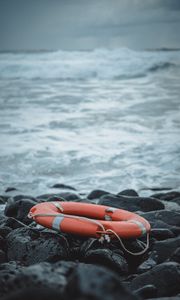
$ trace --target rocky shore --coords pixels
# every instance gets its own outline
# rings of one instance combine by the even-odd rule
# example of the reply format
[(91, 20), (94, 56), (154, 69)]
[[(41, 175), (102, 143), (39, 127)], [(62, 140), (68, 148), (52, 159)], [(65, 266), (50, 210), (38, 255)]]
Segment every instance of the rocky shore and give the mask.
[[(0, 205), (5, 205), (5, 209), (0, 209), (0, 299), (4, 300), (23, 299), (57, 299), (90, 299), (94, 300), (137, 299), (180, 299), (180, 209), (180, 192), (170, 191), (165, 193), (159, 192), (148, 197), (141, 197), (135, 190), (125, 190), (117, 194), (108, 193), (107, 191), (95, 190), (86, 196), (77, 193), (73, 187), (56, 184), (56, 189), (67, 188), (66, 192), (59, 192), (55, 194), (47, 194), (34, 197), (27, 195), (19, 195), (11, 196), (12, 188), (8, 188), (4, 194), (0, 196)], [(80, 201), (101, 204), (136, 212), (148, 220), (152, 227), (149, 250), (141, 256), (132, 256), (124, 251), (118, 241), (114, 240), (109, 243), (101, 243), (97, 240), (90, 238), (82, 238), (60, 233), (44, 228), (39, 228), (27, 216), (31, 207), (40, 202), (63, 200), (68, 201)], [(135, 252), (143, 249), (140, 242), (133, 240), (125, 240), (125, 244), (128, 249)]]

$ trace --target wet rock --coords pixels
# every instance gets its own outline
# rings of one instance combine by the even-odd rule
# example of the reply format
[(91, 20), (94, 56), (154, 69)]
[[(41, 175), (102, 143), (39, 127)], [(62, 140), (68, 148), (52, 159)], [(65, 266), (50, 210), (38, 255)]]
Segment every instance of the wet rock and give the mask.
[(146, 190), (157, 191), (155, 192), (160, 191), (168, 191), (174, 189), (170, 187), (144, 187), (140, 189), (142, 190)]
[(50, 300), (48, 299), (55, 300), (63, 300), (62, 295), (58, 290), (55, 290), (49, 287), (50, 288), (41, 288), (28, 287), (12, 292), (11, 290), (8, 296), (7, 294), (2, 300), (30, 300), (34, 299), (43, 300)]
[(171, 230), (164, 228), (158, 228), (156, 229), (152, 229), (151, 232), (151, 237), (156, 239), (157, 240), (163, 240), (175, 237), (175, 235)]
[(162, 203), (158, 200), (153, 198), (143, 197), (134, 197), (124, 196), (118, 195), (120, 196), (110, 195), (105, 195), (100, 198), (98, 204), (106, 205), (131, 211), (140, 211), (138, 210), (145, 212), (164, 209), (164, 204)]
[(4, 251), (0, 249), (0, 264), (7, 262), (6, 261), (6, 255)]
[(173, 296), (178, 294), (180, 291), (180, 265), (174, 262), (166, 262), (156, 266), (151, 270), (140, 275), (133, 279), (130, 285), (132, 290), (134, 291), (139, 289), (146, 285), (154, 285), (157, 289), (157, 297), (169, 296)]
[(63, 192), (65, 193), (51, 194), (46, 194), (38, 196), (37, 199), (39, 202), (54, 201), (68, 201), (79, 200), (80, 198), (77, 194), (68, 192)]
[(141, 215), (151, 223), (154, 223), (156, 221), (162, 221), (172, 226), (176, 226), (179, 227), (180, 225), (180, 213), (178, 212), (166, 210), (160, 210), (158, 211), (154, 211), (141, 214)]
[(7, 193), (12, 191), (16, 191), (17, 189), (13, 187), (9, 187), (4, 191)]
[(137, 270), (138, 273), (143, 273), (148, 271), (157, 265), (156, 259), (155, 261), (154, 259), (150, 257), (141, 264), (140, 265)]
[(175, 201), (172, 199), (179, 198), (180, 196), (180, 192), (172, 191), (171, 192), (165, 193), (156, 194), (152, 195), (152, 197), (167, 201)]
[(109, 195), (110, 193), (106, 191), (102, 190), (94, 190), (86, 197), (91, 200), (98, 199), (101, 197), (105, 195)]
[(9, 196), (6, 196), (0, 195), (0, 204), (5, 204), (9, 198)]
[(180, 247), (178, 248), (174, 251), (172, 255), (169, 259), (169, 261), (173, 261), (179, 263), (180, 263)]
[(33, 206), (37, 204), (36, 202), (32, 200), (26, 199), (19, 200), (14, 202), (13, 199), (10, 198), (7, 203), (5, 209), (5, 214), (6, 216), (16, 218), (16, 219), (21, 221), (27, 224), (31, 223), (33, 221), (29, 219), (27, 215), (28, 215), (29, 211)]
[(0, 226), (0, 236), (4, 237), (4, 238), (10, 233), (12, 229), (10, 227), (6, 226)]
[(157, 294), (157, 288), (153, 285), (146, 285), (141, 288), (135, 291), (135, 294), (139, 296), (144, 299), (146, 299), (150, 297), (151, 297), (155, 298)]
[[(144, 248), (139, 240), (130, 239), (128, 240), (124, 239), (123, 242), (124, 246), (128, 250), (126, 251), (124, 250), (121, 248), (123, 251), (123, 255), (126, 259), (128, 263), (129, 273), (131, 274), (136, 272), (138, 267), (147, 256), (148, 259), (148, 256), (149, 248), (144, 254), (140, 255), (136, 255), (136, 253), (141, 252)], [(131, 254), (127, 252), (127, 251), (134, 253), (134, 255)], [(117, 243), (117, 247), (119, 247), (119, 243)], [(146, 243), (146, 240), (143, 240), (144, 243)]]
[(126, 259), (122, 256), (116, 253), (109, 249), (95, 249), (91, 250), (88, 250), (83, 259), (84, 262), (89, 263), (95, 264), (102, 265), (113, 270), (114, 271), (118, 272), (120, 275), (124, 275), (128, 273), (128, 265)]
[(135, 190), (131, 189), (128, 189), (124, 190), (118, 193), (117, 196), (121, 196), (121, 195), (133, 197), (138, 197), (139, 196), (137, 192)]
[(157, 299), (152, 298), (148, 298), (148, 300), (179, 300), (180, 298), (180, 294), (179, 296), (171, 297), (172, 298), (167, 297), (155, 298)]
[(153, 219), (155, 220), (151, 221), (151, 228), (154, 229), (166, 229), (171, 230), (172, 226), (173, 225), (170, 225), (161, 220)]
[(0, 235), (0, 250), (2, 247), (4, 242), (4, 238)]
[(59, 262), (55, 264), (52, 264), (44, 262), (44, 263), (35, 264), (35, 265), (27, 267), (23, 267), (22, 269), (13, 270), (11, 271), (6, 265), (6, 270), (0, 270), (0, 282), (1, 294), (6, 295), (10, 290), (13, 294), (28, 287), (31, 288), (39, 288), (37, 289), (45, 288), (49, 288), (62, 293), (66, 284), (67, 284), (67, 280), (69, 275), (76, 265), (75, 263), (71, 262)]
[[(164, 221), (158, 220), (155, 219), (154, 221), (150, 221), (152, 230), (151, 232), (151, 234), (152, 232), (151, 237), (154, 237), (154, 231), (159, 230), (168, 230), (174, 235), (174, 237), (179, 235), (180, 233), (180, 227), (176, 226), (173, 226), (166, 223)], [(166, 232), (162, 232), (162, 234), (157, 232), (157, 236), (156, 234), (155, 232), (156, 237), (155, 238), (159, 240), (161, 240), (165, 239), (166, 234), (167, 232), (168, 235), (167, 231)], [(170, 239), (170, 236), (169, 237)]]
[(12, 198), (14, 202), (21, 200), (25, 200), (23, 199), (28, 200), (32, 200), (36, 202), (37, 202), (37, 199), (36, 198), (29, 195), (17, 195), (13, 197), (10, 198)]
[(165, 194), (161, 192), (162, 193), (156, 193), (151, 195), (150, 197), (156, 198), (157, 199), (161, 199), (161, 197)]
[(5, 217), (3, 213), (1, 216), (0, 214), (0, 231), (4, 226), (8, 225), (6, 223), (8, 219), (6, 216)]
[(66, 201), (80, 200), (81, 198), (76, 194), (67, 192), (65, 193), (66, 192), (62, 193), (61, 192), (60, 197), (61, 197)]
[(22, 265), (14, 261), (11, 261), (3, 264), (1, 264), (0, 269), (0, 275), (4, 274), (5, 272), (7, 275), (8, 271), (10, 275), (15, 275), (23, 269)]
[(54, 185), (50, 187), (52, 188), (63, 189), (67, 189), (76, 191), (77, 190), (73, 187), (68, 185), (62, 184), (56, 183), (58, 184), (54, 184)]
[(162, 263), (169, 259), (177, 248), (180, 247), (180, 237), (176, 238), (171, 238), (163, 241), (159, 241), (155, 242), (152, 248), (152, 250), (148, 259), (141, 265), (140, 265), (138, 269), (140, 273), (141, 272), (146, 271), (151, 268), (155, 266), (154, 265)]
[(28, 265), (33, 264), (44, 261), (49, 261), (53, 262), (64, 259), (67, 259), (68, 255), (68, 251), (69, 251), (67, 242), (65, 238), (55, 233), (46, 232), (36, 233), (30, 229), (24, 228), (19, 228), (12, 231), (7, 237), (7, 252), (8, 260), (20, 261), (22, 263)]
[(3, 238), (0, 234), (0, 248), (1, 250), (5, 250), (6, 248), (6, 242), (5, 238)]
[(180, 197), (176, 197), (178, 198), (173, 198), (173, 200), (171, 200), (179, 205), (180, 205)]
[(125, 288), (121, 283), (118, 277), (111, 271), (103, 267), (91, 265), (79, 264), (74, 270), (69, 278), (68, 284), (67, 284), (65, 292), (65, 298), (69, 299), (80, 300), (80, 299), (107, 300), (111, 299), (113, 300), (118, 299), (116, 300), (122, 299), (124, 300), (139, 299), (129, 291), (125, 289)]
[(11, 290), (11, 289), (10, 285), (8, 288), (7, 283), (10, 281), (15, 278), (18, 273), (23, 269), (23, 267), (19, 268), (21, 267), (16, 263), (14, 262), (10, 262), (8, 263), (4, 263), (0, 264), (0, 300), (4, 294), (7, 293)]

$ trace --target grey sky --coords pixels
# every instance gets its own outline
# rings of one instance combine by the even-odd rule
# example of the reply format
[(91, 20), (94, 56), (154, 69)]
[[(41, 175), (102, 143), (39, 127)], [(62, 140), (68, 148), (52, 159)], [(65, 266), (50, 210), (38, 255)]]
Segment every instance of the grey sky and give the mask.
[(123, 46), (138, 49), (146, 48), (169, 47), (180, 47), (180, 0), (0, 0), (0, 50), (8, 49), (12, 50), (19, 49), (90, 49), (100, 47), (106, 47), (111, 48)]

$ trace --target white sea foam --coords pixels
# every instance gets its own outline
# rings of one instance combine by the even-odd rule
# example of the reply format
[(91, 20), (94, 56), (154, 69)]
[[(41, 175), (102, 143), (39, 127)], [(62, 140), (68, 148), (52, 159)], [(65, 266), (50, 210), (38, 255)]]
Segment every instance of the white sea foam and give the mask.
[(97, 50), (86, 52), (76, 52), (60, 51), (44, 53), (27, 53), (5, 54), (0, 56), (0, 78), (16, 78), (39, 79), (51, 79), (68, 80), (72, 79), (77, 80), (79, 79), (84, 80), (97, 78), (98, 79), (124, 79), (145, 76), (152, 72), (169, 68), (178, 67), (177, 61), (174, 61), (174, 53), (166, 52), (136, 52), (129, 49), (108, 50), (106, 49), (97, 49)]
[(0, 184), (1, 193), (8, 186), (16, 186), (21, 193), (37, 194), (47, 191), (51, 191), (50, 186), (54, 183), (61, 182), (71, 184), (85, 192), (95, 188), (109, 189), (112, 193), (128, 187), (139, 189), (145, 186), (179, 188), (179, 179), (180, 163), (179, 159), (180, 147), (180, 136), (179, 132), (180, 124), (180, 71), (179, 67), (180, 59), (180, 52), (136, 52), (128, 49), (112, 50), (101, 49), (87, 52), (65, 52), (61, 51), (45, 53), (6, 53), (0, 54)]

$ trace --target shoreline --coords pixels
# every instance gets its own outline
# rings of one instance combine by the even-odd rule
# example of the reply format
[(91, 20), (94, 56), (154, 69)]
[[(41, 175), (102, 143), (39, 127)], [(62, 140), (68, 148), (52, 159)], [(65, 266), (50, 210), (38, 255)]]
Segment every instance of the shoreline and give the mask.
[[(177, 210), (180, 206), (180, 192), (174, 191), (155, 191), (147, 197), (141, 197), (135, 190), (129, 189), (114, 194), (101, 190), (95, 190), (89, 193), (87, 197), (83, 197), (72, 187), (57, 185), (57, 189), (66, 188), (68, 191), (42, 195), (35, 197), (25, 195), (7, 196), (0, 196), (1, 202), (5, 209), (0, 211), (0, 298), (5, 299), (23, 299), (24, 295), (31, 297), (35, 294), (42, 298), (45, 294), (54, 299), (90, 299), (117, 299), (123, 294), (125, 299), (159, 299), (163, 297), (170, 297), (167, 299), (178, 299), (180, 278), (179, 274), (180, 226), (180, 214)], [(116, 240), (102, 244), (97, 239), (80, 237), (57, 232), (46, 228), (38, 229), (35, 223), (28, 219), (27, 215), (31, 207), (38, 203), (46, 201), (57, 201), (62, 198), (66, 201), (84, 202), (105, 205), (132, 211), (142, 216), (150, 222), (152, 228), (150, 236), (150, 246), (147, 252), (140, 256), (133, 256), (125, 252)], [(123, 241), (128, 249), (135, 252), (141, 250), (141, 244), (133, 239)], [(177, 204), (172, 211), (173, 203)], [(97, 288), (91, 288), (94, 284)], [(144, 242), (145, 237), (141, 237)]]

